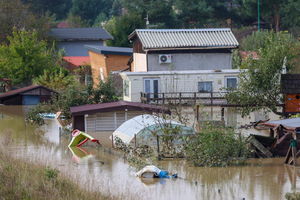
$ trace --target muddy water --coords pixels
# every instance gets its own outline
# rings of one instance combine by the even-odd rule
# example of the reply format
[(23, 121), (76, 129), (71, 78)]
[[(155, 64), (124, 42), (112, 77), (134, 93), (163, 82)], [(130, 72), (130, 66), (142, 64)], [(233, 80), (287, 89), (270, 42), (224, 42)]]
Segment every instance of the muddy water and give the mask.
[(298, 176), (300, 169), (284, 166), (281, 159), (275, 159), (253, 160), (249, 161), (250, 165), (241, 167), (215, 168), (201, 168), (193, 167), (181, 160), (173, 161), (163, 161), (159, 163), (160, 167), (173, 172), (177, 172), (180, 178), (159, 180), (154, 179), (148, 180), (141, 180), (134, 175), (136, 171), (127, 164), (119, 153), (116, 153), (107, 148), (86, 147), (81, 149), (69, 149), (67, 145), (69, 141), (69, 136), (59, 136), (59, 123), (55, 120), (48, 120), (47, 125), (40, 130), (25, 125), (22, 108), (18, 107), (8, 107), (0, 106), (0, 144), (14, 157), (25, 160), (30, 162), (44, 164), (59, 169), (61, 173), (88, 190), (101, 192), (112, 197), (120, 199), (192, 199), (218, 199), (222, 200), (241, 199), (268, 199), (277, 200), (284, 199), (285, 192), (300, 191), (300, 180)]

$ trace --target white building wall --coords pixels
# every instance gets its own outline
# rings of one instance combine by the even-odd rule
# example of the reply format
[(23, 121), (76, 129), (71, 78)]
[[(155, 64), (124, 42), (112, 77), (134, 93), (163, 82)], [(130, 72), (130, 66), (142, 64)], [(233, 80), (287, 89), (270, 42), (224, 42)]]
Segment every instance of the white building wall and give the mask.
[[(194, 72), (189, 73), (189, 72), (185, 73), (181, 72), (180, 73), (168, 72), (162, 72), (161, 74), (157, 72), (140, 73), (136, 73), (128, 72), (121, 73), (121, 77), (124, 79), (129, 80), (129, 96), (123, 96), (124, 101), (140, 102), (140, 93), (144, 91), (144, 79), (151, 78), (155, 78), (159, 79), (159, 93), (182, 92), (198, 92), (198, 82), (212, 81), (213, 88), (213, 92), (219, 92), (226, 87), (226, 77), (238, 77), (239, 73), (239, 70), (225, 70), (228, 72), (211, 72), (212, 70), (205, 70), (198, 73)], [(209, 72), (204, 72), (206, 71), (211, 71)]]
[[(161, 54), (148, 54), (148, 71), (166, 71), (175, 70), (173, 71), (180, 70), (205, 70), (228, 69), (232, 69), (232, 58), (231, 53), (178, 53), (174, 54), (167, 54), (172, 56), (172, 63), (160, 64), (159, 61), (159, 55)], [(146, 60), (147, 59), (141, 57), (137, 57), (137, 59), (142, 60), (142, 59)], [(137, 61), (137, 63), (139, 62), (141, 61)]]
[(133, 56), (133, 64), (134, 68), (133, 71), (136, 72), (146, 72), (147, 70), (147, 61), (146, 54), (140, 53), (134, 53)]

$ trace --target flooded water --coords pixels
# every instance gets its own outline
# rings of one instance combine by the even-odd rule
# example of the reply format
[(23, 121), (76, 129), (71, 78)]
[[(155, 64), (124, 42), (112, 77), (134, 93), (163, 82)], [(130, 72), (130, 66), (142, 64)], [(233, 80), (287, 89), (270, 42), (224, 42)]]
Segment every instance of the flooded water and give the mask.
[(283, 158), (269, 159), (258, 159), (249, 161), (250, 165), (238, 167), (216, 168), (205, 168), (193, 167), (182, 160), (167, 160), (159, 162), (159, 166), (172, 172), (177, 172), (180, 178), (176, 179), (165, 179), (161, 180), (157, 179), (143, 180), (135, 177), (136, 170), (128, 165), (124, 160), (121, 153), (117, 153), (108, 148), (100, 147), (89, 147), (69, 149), (67, 146), (70, 140), (70, 136), (60, 136), (59, 131), (59, 123), (55, 120), (48, 120), (46, 125), (39, 130), (25, 124), (23, 116), (23, 107), (18, 107), (0, 106), (0, 143), (11, 156), (17, 158), (30, 162), (42, 164), (59, 169), (64, 175), (88, 190), (100, 192), (117, 199), (152, 199), (175, 200), (180, 199), (187, 200), (191, 199), (218, 200), (246, 199), (257, 200), (264, 199), (279, 200), (284, 199), (285, 192), (300, 191), (299, 169), (283, 165)]

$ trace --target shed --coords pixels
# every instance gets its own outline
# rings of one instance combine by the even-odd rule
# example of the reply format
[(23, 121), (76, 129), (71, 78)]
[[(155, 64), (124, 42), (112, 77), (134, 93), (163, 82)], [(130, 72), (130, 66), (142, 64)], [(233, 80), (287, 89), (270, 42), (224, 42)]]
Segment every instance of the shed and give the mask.
[(125, 122), (118, 128), (113, 132), (113, 136), (114, 140), (118, 137), (126, 144), (133, 143), (133, 139), (136, 138), (136, 142), (135, 140), (134, 143), (147, 144), (151, 146), (156, 144), (156, 138), (153, 136), (159, 135), (163, 135), (163, 128), (175, 128), (180, 131), (180, 135), (189, 135), (194, 133), (193, 128), (184, 125), (175, 121), (169, 120), (164, 119), (154, 115), (144, 114), (145, 115), (140, 115), (133, 118)]
[(96, 104), (91, 104), (73, 107), (70, 108), (71, 110), (73, 122), (73, 128), (90, 133), (104, 131), (113, 131), (119, 127), (122, 123), (138, 115), (149, 113), (156, 113), (161, 112), (166, 113), (170, 113), (170, 111), (160, 106), (146, 104), (134, 102), (120, 101), (115, 102)]
[(281, 91), (284, 97), (284, 112), (287, 113), (299, 113), (300, 111), (300, 74), (282, 74), (281, 77)]
[(25, 87), (9, 91), (5, 93), (0, 94), (0, 104), (9, 105), (35, 105), (40, 103), (49, 101), (52, 97), (54, 95), (58, 93), (55, 91), (43, 86), (35, 85)]

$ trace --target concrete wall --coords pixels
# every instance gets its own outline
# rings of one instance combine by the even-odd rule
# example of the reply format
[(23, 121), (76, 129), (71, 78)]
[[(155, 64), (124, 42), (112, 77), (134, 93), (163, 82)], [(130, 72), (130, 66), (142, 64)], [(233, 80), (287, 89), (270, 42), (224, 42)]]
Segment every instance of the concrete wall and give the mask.
[(129, 74), (131, 73), (121, 73), (121, 77), (125, 80), (129, 80), (129, 96), (123, 96), (123, 99), (126, 101), (140, 102), (140, 93), (144, 91), (144, 79), (149, 78), (155, 78), (159, 79), (159, 93), (182, 92), (198, 92), (198, 82), (207, 81), (212, 81), (213, 88), (213, 92), (220, 92), (222, 88), (226, 87), (226, 77), (238, 77), (238, 72), (227, 73), (221, 72), (204, 73), (180, 74), (173, 73), (167, 74), (151, 74), (150, 72), (147, 74), (141, 73), (143, 75), (138, 75), (139, 73)]
[[(103, 78), (103, 80), (107, 79), (111, 71), (118, 71), (123, 70), (128, 68), (127, 64), (130, 57), (131, 56), (121, 55), (105, 55), (93, 52), (94, 51), (89, 51), (89, 53), (91, 64), (92, 77), (94, 84), (94, 86), (98, 84), (101, 79)], [(101, 68), (102, 70), (102, 76), (101, 73)]]
[(147, 72), (147, 61), (146, 54), (140, 53), (134, 53), (133, 56), (133, 72)]
[[(160, 64), (159, 61), (159, 55), (161, 54), (148, 54), (148, 71), (157, 71), (180, 70), (203, 70), (228, 69), (232, 69), (232, 58), (231, 53), (178, 53), (174, 54), (170, 54), (172, 57), (172, 63), (168, 64)], [(145, 60), (145, 58), (141, 57), (136, 57), (141, 60)], [(141, 63), (141, 61), (136, 61), (136, 63)]]
[(83, 46), (86, 45), (95, 45), (100, 46), (104, 45), (104, 42), (102, 41), (69, 41), (65, 42), (58, 42), (58, 48), (60, 49), (64, 49), (65, 53), (65, 56), (88, 56), (88, 50)]

